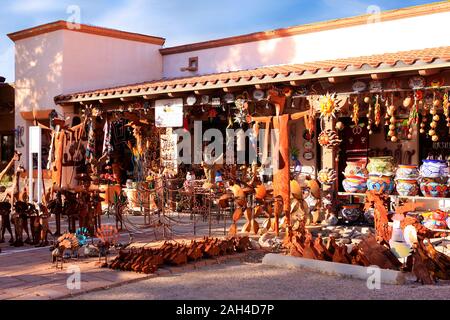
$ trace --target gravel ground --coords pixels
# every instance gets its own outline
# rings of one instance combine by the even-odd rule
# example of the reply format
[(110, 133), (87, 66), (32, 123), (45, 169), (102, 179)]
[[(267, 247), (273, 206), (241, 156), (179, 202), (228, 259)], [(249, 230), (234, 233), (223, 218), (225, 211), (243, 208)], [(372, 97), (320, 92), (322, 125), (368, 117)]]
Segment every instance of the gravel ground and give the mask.
[(442, 283), (437, 286), (424, 286), (416, 284), (410, 284), (402, 286), (382, 285), (380, 290), (371, 290), (367, 289), (365, 282), (360, 280), (339, 278), (301, 270), (293, 270), (263, 266), (260, 262), (261, 255), (250, 255), (246, 261), (240, 262), (231, 262), (219, 265), (215, 265), (192, 271), (163, 277), (159, 277), (107, 290), (89, 293), (73, 298), (77, 300), (183, 300), (213, 300), (217, 299), (226, 300), (320, 300), (334, 299), (359, 300), (375, 299), (379, 300), (414, 299), (450, 299), (450, 283)]

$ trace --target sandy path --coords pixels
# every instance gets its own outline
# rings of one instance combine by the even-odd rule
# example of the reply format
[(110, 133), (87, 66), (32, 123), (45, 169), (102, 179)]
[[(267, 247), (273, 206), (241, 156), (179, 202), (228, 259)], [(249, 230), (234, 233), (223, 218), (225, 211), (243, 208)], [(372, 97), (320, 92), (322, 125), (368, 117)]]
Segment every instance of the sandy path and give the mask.
[(232, 262), (220, 265), (215, 265), (198, 270), (162, 277), (155, 278), (113, 289), (86, 294), (73, 299), (91, 299), (147, 300), (156, 299), (169, 300), (188, 299), (201, 300), (220, 299), (257, 299), (266, 300), (289, 299), (348, 299), (352, 300), (367, 299), (450, 299), (450, 283), (442, 283), (438, 286), (424, 286), (412, 284), (402, 286), (382, 285), (381, 290), (368, 290), (364, 281), (332, 277), (316, 273), (296, 270), (281, 269), (264, 266), (254, 258), (244, 263)]

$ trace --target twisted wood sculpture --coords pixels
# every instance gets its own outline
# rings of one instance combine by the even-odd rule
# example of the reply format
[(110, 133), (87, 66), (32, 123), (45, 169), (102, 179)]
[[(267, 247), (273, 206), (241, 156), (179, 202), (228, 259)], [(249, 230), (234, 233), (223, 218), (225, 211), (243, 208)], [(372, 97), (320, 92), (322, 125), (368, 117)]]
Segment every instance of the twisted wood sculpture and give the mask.
[(392, 229), (389, 225), (388, 210), (389, 196), (383, 193), (382, 189), (379, 193), (373, 190), (367, 192), (366, 203), (363, 211), (367, 211), (371, 208), (374, 208), (374, 215), (376, 234), (376, 240), (382, 244), (388, 245), (390, 240), (392, 236)]

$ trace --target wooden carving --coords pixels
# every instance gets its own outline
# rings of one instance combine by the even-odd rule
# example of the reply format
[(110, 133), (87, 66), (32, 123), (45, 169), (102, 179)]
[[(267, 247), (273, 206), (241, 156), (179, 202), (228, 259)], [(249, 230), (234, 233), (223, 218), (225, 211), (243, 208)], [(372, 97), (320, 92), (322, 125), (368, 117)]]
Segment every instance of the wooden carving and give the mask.
[(367, 197), (366, 196), (365, 212), (371, 208), (375, 208), (374, 212), (375, 225), (377, 240), (384, 244), (388, 245), (390, 240), (392, 236), (392, 229), (389, 225), (388, 212), (388, 196), (382, 193), (378, 193), (375, 191), (369, 191), (366, 193)]

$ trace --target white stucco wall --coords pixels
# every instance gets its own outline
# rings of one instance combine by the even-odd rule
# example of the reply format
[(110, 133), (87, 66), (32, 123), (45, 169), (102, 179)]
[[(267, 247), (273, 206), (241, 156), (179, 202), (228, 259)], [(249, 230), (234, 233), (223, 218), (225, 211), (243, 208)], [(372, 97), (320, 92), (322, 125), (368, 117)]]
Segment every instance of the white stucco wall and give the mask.
[[(331, 30), (261, 41), (176, 54), (164, 56), (164, 76), (169, 78), (190, 76), (198, 74), (206, 74), (256, 68), (263, 66), (311, 62), (331, 59), (335, 59), (427, 48), (450, 45), (450, 39), (448, 33), (450, 26), (450, 12), (445, 12), (416, 17)], [(199, 56), (199, 69), (198, 73), (186, 72), (181, 72), (180, 68), (187, 66), (189, 57)]]
[(63, 89), (60, 93), (68, 93), (138, 83), (162, 78), (162, 58), (159, 52), (161, 46), (147, 43), (133, 41), (64, 30), (64, 61), (63, 66), (64, 80)]
[[(73, 108), (64, 109), (54, 104), (54, 97), (61, 94), (136, 83), (162, 78), (162, 57), (159, 52), (161, 46), (152, 44), (89, 34), (65, 30), (56, 31), (20, 40), (15, 43), (15, 76), (16, 80), (15, 101), (16, 107), (15, 126), (25, 126), (25, 134), (23, 138), (25, 147), (17, 150), (27, 155), (28, 149), (28, 128), (32, 123), (23, 119), (20, 114), (24, 111), (56, 109), (59, 114), (70, 115)], [(27, 156), (24, 157), (23, 165), (28, 169)]]
[(31, 38), (20, 40), (15, 43), (15, 106), (16, 110), (15, 115), (15, 125), (25, 127), (25, 133), (22, 139), (24, 143), (25, 147), (16, 149), (24, 155), (22, 164), (28, 169), (28, 127), (32, 125), (31, 121), (26, 121), (22, 118), (21, 113), (36, 110), (60, 109), (55, 106), (53, 96), (60, 94), (63, 89), (63, 35), (62, 31), (57, 31)]

